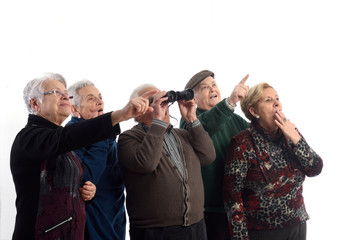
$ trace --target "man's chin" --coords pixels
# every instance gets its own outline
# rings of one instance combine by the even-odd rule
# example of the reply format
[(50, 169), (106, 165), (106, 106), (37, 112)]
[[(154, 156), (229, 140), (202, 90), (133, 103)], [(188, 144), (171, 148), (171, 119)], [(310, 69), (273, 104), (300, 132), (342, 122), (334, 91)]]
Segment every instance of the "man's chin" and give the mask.
[(213, 107), (218, 104), (221, 100), (220, 98), (214, 98), (210, 100), (210, 105)]

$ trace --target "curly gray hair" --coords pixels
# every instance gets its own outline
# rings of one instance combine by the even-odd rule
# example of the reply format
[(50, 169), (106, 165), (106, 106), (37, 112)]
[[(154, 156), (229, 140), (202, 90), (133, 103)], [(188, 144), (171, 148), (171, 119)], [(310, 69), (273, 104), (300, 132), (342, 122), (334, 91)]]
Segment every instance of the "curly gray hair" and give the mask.
[(85, 79), (78, 81), (71, 85), (68, 89), (69, 96), (73, 96), (72, 100), (71, 98), (70, 100), (72, 105), (79, 107), (81, 103), (81, 97), (78, 93), (79, 90), (85, 87), (89, 86), (93, 86), (95, 87), (94, 83), (89, 80)]
[(67, 86), (65, 78), (61, 75), (57, 73), (53, 73), (49, 72), (48, 73), (44, 73), (44, 75), (38, 78), (36, 78), (28, 82), (23, 91), (23, 98), (28, 111), (31, 114), (37, 115), (37, 112), (31, 107), (30, 100), (32, 99), (36, 99), (41, 103), (42, 103), (43, 97), (44, 87), (43, 89), (43, 84), (46, 80), (50, 80), (51, 79), (56, 80), (62, 83), (65, 87)]
[[(68, 89), (69, 96), (73, 96), (72, 100), (71, 98), (70, 100), (72, 105), (77, 106), (75, 107), (80, 107), (81, 101), (81, 97), (78, 93), (79, 90), (85, 87), (89, 86), (93, 86), (95, 87), (94, 83), (89, 80), (85, 79), (78, 81), (71, 85)], [(73, 115), (75, 114), (71, 113), (72, 116), (75, 116)]]

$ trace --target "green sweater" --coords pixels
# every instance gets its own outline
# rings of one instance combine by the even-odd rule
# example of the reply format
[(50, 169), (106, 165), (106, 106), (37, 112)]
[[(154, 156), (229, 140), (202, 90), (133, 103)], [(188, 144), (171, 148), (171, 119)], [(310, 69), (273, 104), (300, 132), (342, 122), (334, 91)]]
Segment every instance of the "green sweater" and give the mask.
[[(209, 165), (202, 167), (202, 176), (204, 184), (205, 196), (205, 212), (225, 212), (222, 195), (224, 176), (224, 168), (228, 146), (230, 143), (232, 137), (240, 131), (249, 127), (249, 123), (242, 118), (226, 105), (226, 99), (224, 99), (210, 110), (206, 111), (197, 108), (196, 114), (203, 126), (210, 136), (213, 141), (216, 153), (216, 158), (214, 162)], [(187, 128), (186, 123), (182, 118), (180, 124), (180, 128)]]

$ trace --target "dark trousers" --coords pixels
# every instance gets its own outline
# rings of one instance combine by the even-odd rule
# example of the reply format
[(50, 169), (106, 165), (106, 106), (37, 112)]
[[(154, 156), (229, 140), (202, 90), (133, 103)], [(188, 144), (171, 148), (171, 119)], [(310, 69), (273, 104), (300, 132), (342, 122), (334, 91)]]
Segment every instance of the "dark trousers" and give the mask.
[(202, 221), (189, 226), (172, 226), (168, 227), (148, 228), (137, 228), (130, 226), (130, 239), (133, 240), (207, 240), (206, 232), (206, 228), (204, 220), (200, 220)]
[(221, 213), (205, 212), (204, 217), (206, 225), (208, 240), (230, 240), (230, 237), (228, 223), (227, 217), (225, 213)]
[(252, 240), (306, 240), (306, 221), (305, 223), (297, 225), (294, 226), (289, 228), (272, 230), (258, 231), (253, 231), (249, 230), (249, 239)]

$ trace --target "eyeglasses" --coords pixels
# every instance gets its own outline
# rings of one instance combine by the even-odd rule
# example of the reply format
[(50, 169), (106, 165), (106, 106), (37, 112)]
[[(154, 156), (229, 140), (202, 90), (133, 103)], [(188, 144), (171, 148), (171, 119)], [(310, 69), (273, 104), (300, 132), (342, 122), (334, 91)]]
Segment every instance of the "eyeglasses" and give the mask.
[(70, 96), (69, 97), (68, 92), (66, 92), (64, 93), (58, 90), (52, 90), (54, 91), (44, 92), (43, 95), (47, 95), (54, 94), (61, 97), (65, 97), (66, 96), (70, 99), (74, 98), (72, 97), (74, 96)]

